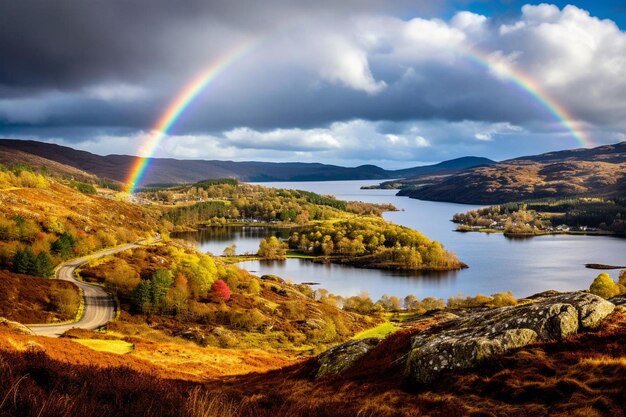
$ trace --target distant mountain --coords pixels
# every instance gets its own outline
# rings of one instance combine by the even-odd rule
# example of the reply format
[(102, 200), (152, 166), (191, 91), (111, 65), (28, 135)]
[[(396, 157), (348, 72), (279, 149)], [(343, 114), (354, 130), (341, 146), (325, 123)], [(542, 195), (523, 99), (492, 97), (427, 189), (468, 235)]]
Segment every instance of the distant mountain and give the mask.
[(411, 177), (436, 174), (441, 174), (479, 166), (496, 164), (496, 162), (488, 158), (471, 156), (467, 156), (441, 162), (437, 164), (425, 166), (421, 166), (412, 168), (394, 171), (399, 176), (396, 178), (405, 178), (410, 179)]
[[(466, 157), (431, 165), (399, 170), (388, 170), (372, 165), (364, 165), (356, 167), (345, 167), (316, 163), (290, 163), (244, 162), (210, 160), (180, 160), (168, 158), (152, 158), (147, 172), (142, 181), (141, 185), (161, 183), (191, 183), (206, 179), (221, 178), (235, 178), (245, 181), (315, 181), (336, 180), (385, 179), (405, 177), (425, 173), (445, 172), (493, 161), (484, 158)], [(136, 157), (124, 155), (112, 155), (102, 156), (54, 144), (33, 141), (0, 139), (0, 149), (23, 152), (75, 168), (95, 175), (99, 177), (122, 182), (126, 181), (131, 168), (136, 161)]]
[(401, 184), (404, 188), (398, 194), (418, 199), (477, 204), (497, 204), (514, 201), (545, 198), (561, 198), (587, 196), (608, 197), (626, 197), (626, 141), (618, 144), (602, 146), (590, 149), (574, 149), (512, 159), (488, 166), (470, 168), (436, 181), (425, 184), (406, 182)]

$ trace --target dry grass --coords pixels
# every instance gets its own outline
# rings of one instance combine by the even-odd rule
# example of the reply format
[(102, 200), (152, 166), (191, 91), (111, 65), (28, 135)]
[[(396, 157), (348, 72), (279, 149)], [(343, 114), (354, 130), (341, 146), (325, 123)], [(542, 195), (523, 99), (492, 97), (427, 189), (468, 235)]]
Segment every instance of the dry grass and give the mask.
[[(440, 381), (426, 387), (407, 386), (398, 358), (406, 352), (412, 335), (433, 324), (438, 319), (424, 320), (415, 328), (398, 330), (358, 363), (354, 370), (344, 375), (316, 380), (312, 378), (313, 360), (268, 372), (219, 378), (203, 384), (167, 379), (154, 368), (137, 369), (132, 353), (124, 356), (123, 364), (116, 355), (92, 352), (93, 363), (107, 363), (107, 367), (72, 363), (52, 357), (57, 349), (69, 349), (66, 341), (37, 340), (42, 346), (19, 352), (6, 346), (7, 334), (0, 338), (0, 379), (5, 383), (0, 386), (0, 416), (25, 415), (83, 417), (98, 415), (166, 417), (171, 416), (207, 417), (212, 416), (252, 417), (313, 416), (489, 416), (624, 416), (626, 400), (626, 314), (617, 311), (597, 332), (576, 335), (562, 342), (539, 344), (513, 352), (473, 370), (445, 375)], [(72, 357), (84, 356), (84, 352), (73, 350)]]
[(113, 340), (91, 339), (75, 339), (74, 341), (93, 350), (118, 354), (125, 354), (134, 351), (134, 345), (130, 343), (120, 340)]
[[(80, 300), (77, 287), (68, 282), (34, 277), (13, 273), (8, 271), (0, 270), (0, 316), (15, 321), (32, 324), (37, 323), (49, 323), (74, 319)], [(71, 304), (59, 305), (61, 300), (70, 300)]]

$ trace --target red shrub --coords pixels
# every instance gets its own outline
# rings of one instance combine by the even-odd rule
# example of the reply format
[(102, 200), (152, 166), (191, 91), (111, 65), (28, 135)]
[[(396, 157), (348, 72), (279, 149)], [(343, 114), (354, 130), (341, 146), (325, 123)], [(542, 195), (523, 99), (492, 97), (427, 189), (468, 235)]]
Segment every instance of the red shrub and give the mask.
[(231, 296), (231, 291), (229, 287), (225, 281), (221, 280), (218, 280), (213, 283), (211, 290), (213, 295), (225, 301), (229, 300)]

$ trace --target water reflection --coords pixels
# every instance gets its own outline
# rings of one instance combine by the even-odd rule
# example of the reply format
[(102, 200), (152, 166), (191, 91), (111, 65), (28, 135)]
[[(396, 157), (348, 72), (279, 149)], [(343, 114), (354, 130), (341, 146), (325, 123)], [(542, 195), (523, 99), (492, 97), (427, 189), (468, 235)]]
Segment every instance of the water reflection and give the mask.
[(251, 227), (211, 226), (202, 229), (196, 232), (181, 232), (173, 233), (172, 237), (178, 239), (182, 239), (196, 244), (199, 250), (203, 252), (209, 252), (216, 255), (221, 255), (226, 247), (232, 245), (236, 245), (236, 253), (241, 255), (244, 254), (255, 254), (258, 249), (260, 241), (264, 238), (271, 236), (275, 236), (281, 238), (287, 238), (290, 234), (289, 229), (257, 227)]

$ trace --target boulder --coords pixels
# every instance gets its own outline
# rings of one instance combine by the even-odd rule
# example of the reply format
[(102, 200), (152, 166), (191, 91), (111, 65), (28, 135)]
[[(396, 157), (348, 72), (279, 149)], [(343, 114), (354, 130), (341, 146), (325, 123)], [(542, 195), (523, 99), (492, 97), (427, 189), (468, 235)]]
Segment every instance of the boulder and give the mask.
[(317, 357), (318, 369), (317, 367), (316, 377), (332, 374), (338, 374), (352, 367), (358, 359), (362, 357), (378, 345), (381, 340), (377, 338), (364, 338), (366, 339), (355, 340), (344, 343), (328, 350)]
[(21, 334), (28, 335), (34, 335), (31, 329), (24, 325), (20, 323), (12, 321), (2, 317), (0, 317), (0, 328), (4, 329)]
[(411, 349), (407, 358), (407, 371), (411, 379), (418, 383), (427, 383), (435, 379), (443, 372), (448, 370), (469, 368), (492, 356), (539, 341), (560, 340), (583, 329), (589, 329), (597, 327), (603, 319), (611, 313), (615, 306), (602, 298), (585, 292), (575, 292), (547, 298), (539, 298), (533, 302), (511, 307), (504, 307), (470, 314), (432, 327), (412, 337)]

